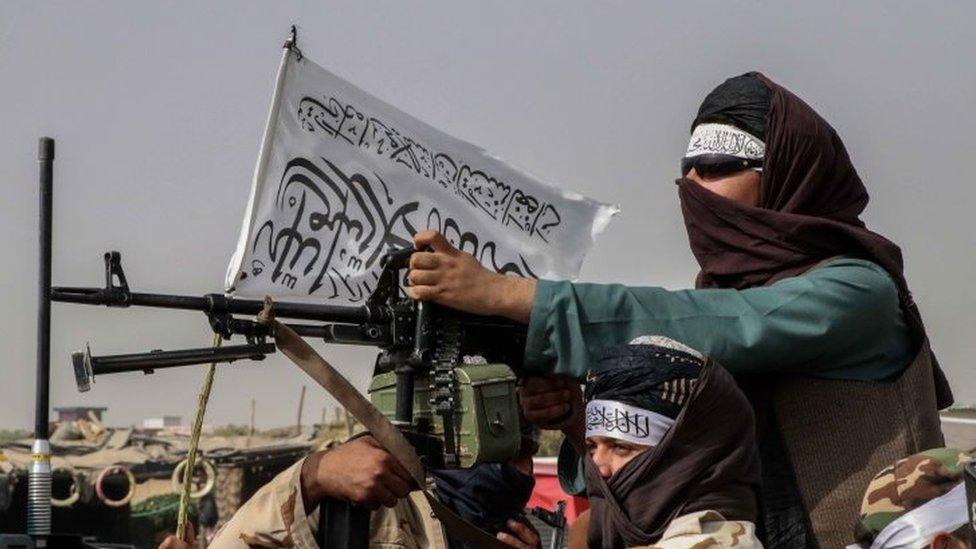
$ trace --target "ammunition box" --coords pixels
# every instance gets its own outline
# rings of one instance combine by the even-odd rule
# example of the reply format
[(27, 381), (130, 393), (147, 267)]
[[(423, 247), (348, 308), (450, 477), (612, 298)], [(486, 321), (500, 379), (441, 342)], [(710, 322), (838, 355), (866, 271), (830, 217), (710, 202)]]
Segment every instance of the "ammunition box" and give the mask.
[[(461, 467), (470, 467), (479, 463), (510, 460), (517, 455), (521, 439), (517, 399), (515, 391), (516, 377), (510, 368), (503, 364), (481, 364), (462, 366), (454, 369), (456, 396), (455, 420), (457, 445)], [(443, 418), (430, 407), (430, 378), (426, 375), (418, 375), (415, 380), (415, 389), (413, 397), (413, 425), (416, 430), (443, 437)], [(371, 402), (390, 420), (394, 420), (396, 405), (396, 373), (388, 372), (374, 376), (369, 388)]]

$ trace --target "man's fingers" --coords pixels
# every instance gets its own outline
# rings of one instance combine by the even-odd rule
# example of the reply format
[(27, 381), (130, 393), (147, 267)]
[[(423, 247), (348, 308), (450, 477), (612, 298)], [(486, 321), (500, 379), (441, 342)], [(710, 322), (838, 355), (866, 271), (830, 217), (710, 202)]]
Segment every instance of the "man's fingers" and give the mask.
[(432, 286), (437, 284), (440, 280), (442, 276), (440, 272), (427, 270), (411, 270), (408, 275), (408, 281), (413, 286)]
[(391, 454), (384, 448), (371, 436), (365, 436), (361, 438), (370, 445), (382, 452), (381, 460), (381, 465), (385, 471), (389, 473), (389, 478), (398, 480), (398, 486), (403, 485), (406, 489), (401, 493), (404, 495), (410, 491), (415, 484), (414, 479), (405, 467)]
[(422, 301), (431, 301), (437, 298), (442, 292), (442, 288), (435, 286), (411, 286), (405, 289), (407, 294), (411, 299)]
[(402, 498), (407, 496), (411, 491), (411, 484), (409, 484), (403, 480), (392, 475), (386, 482), (387, 487), (396, 498)]
[(569, 378), (546, 376), (531, 376), (525, 378), (520, 385), (520, 392), (527, 394), (531, 394), (554, 391), (567, 388)]
[(521, 521), (513, 519), (509, 519), (506, 524), (508, 529), (516, 535), (520, 540), (533, 547), (540, 541), (538, 534), (534, 529)]
[(182, 547), (186, 547), (186, 544), (178, 539), (175, 535), (172, 534), (167, 536), (161, 544), (160, 544), (158, 549), (181, 549)]
[(521, 393), (520, 398), (523, 408), (530, 409), (544, 408), (560, 404), (569, 404), (572, 395), (568, 389), (532, 394)]
[(414, 483), (412, 479), (408, 476), (405, 478), (400, 476), (390, 468), (383, 477), (382, 480), (384, 486), (398, 498), (404, 497), (409, 494)]
[(438, 268), (441, 264), (441, 257), (439, 254), (431, 252), (422, 252), (418, 251), (412, 254), (409, 264), (409, 268), (412, 270), (421, 269), (429, 270)]
[(403, 465), (396, 459), (391, 457), (392, 465), (390, 471), (407, 485), (409, 491), (415, 488), (421, 488), (416, 485), (416, 481)]
[(458, 250), (448, 242), (444, 236), (435, 231), (429, 230), (425, 230), (415, 234), (413, 240), (415, 249), (420, 250), (430, 247), (436, 252), (440, 252), (452, 255), (458, 253)]
[(508, 533), (504, 532), (499, 532), (497, 535), (497, 539), (510, 546), (514, 547), (518, 549), (534, 549), (521, 541), (512, 535)]
[(571, 407), (567, 404), (560, 404), (540, 409), (522, 410), (528, 421), (544, 426), (550, 422), (564, 418), (571, 411)]

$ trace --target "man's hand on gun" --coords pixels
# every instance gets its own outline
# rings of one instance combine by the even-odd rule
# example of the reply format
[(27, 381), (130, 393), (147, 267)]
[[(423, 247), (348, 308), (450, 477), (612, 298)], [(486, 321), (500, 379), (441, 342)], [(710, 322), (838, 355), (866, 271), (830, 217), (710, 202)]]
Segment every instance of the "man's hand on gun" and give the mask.
[(543, 429), (561, 430), (579, 452), (583, 452), (585, 427), (582, 391), (578, 380), (565, 376), (531, 376), (524, 379), (517, 389), (521, 410), (527, 420)]
[(414, 246), (418, 251), (411, 256), (407, 293), (412, 299), (432, 301), (459, 310), (484, 316), (501, 316), (518, 322), (527, 323), (530, 316), (535, 289), (535, 280), (501, 275), (487, 270), (471, 255), (455, 248), (442, 234), (428, 230), (415, 233)]
[(372, 509), (382, 506), (393, 507), (399, 498), (406, 497), (416, 486), (410, 475), (395, 458), (384, 449), (370, 436), (363, 436), (326, 451), (315, 452), (307, 457), (302, 465), (301, 480), (302, 496), (306, 511), (311, 510), (327, 497), (333, 497)]
[(539, 534), (531, 524), (526, 521), (511, 519), (506, 522), (507, 532), (500, 532), (496, 535), (498, 539), (508, 545), (520, 549), (541, 549), (541, 538)]

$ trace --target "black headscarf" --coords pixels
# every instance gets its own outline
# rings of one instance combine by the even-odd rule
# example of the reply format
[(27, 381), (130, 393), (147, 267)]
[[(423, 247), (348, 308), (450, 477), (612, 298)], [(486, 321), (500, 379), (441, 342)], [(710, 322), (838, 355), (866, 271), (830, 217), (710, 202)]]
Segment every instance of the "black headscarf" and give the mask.
[[(678, 393), (678, 387), (692, 389), (702, 369), (702, 362), (700, 357), (684, 351), (647, 344), (617, 345), (606, 350), (600, 360), (589, 369), (585, 390), (585, 400), (611, 400), (653, 411), (673, 419), (680, 413), (681, 405), (688, 395)], [(685, 379), (689, 383), (679, 383)], [(654, 367), (647, 366), (654, 363)]]
[(766, 129), (771, 103), (771, 92), (760, 80), (755, 72), (728, 79), (706, 96), (692, 125), (692, 130), (701, 123), (722, 123), (737, 127), (764, 141), (766, 140)]
[(681, 515), (706, 510), (715, 510), (729, 520), (755, 521), (757, 512), (756, 491), (760, 475), (753, 416), (750, 406), (730, 375), (714, 362), (680, 350), (656, 345), (635, 345), (611, 348), (588, 378), (587, 399), (616, 400), (638, 406), (654, 406), (655, 411), (667, 409), (658, 406), (663, 400), (659, 390), (668, 380), (695, 378), (676, 415), (675, 422), (658, 445), (636, 456), (608, 479), (601, 478), (591, 458), (586, 458), (587, 493), (590, 499), (591, 515), (588, 537), (588, 546), (607, 548), (648, 545), (658, 541), (670, 522)]

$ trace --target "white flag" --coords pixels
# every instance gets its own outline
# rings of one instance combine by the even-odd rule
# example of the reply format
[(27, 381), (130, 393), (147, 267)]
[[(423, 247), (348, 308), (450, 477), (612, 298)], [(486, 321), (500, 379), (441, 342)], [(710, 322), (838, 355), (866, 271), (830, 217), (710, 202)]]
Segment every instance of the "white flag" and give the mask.
[(239, 241), (226, 277), (227, 290), (241, 296), (309, 297), (339, 303), (362, 303), (376, 286), (382, 256), (392, 250), (412, 246), (411, 236), (421, 229), (436, 229), (455, 246), (475, 256), (486, 267), (496, 272), (536, 278), (575, 278), (587, 251), (618, 209), (542, 183), (468, 143), (452, 137), (383, 102), (329, 72), (287, 47), (278, 74), (271, 108)]

